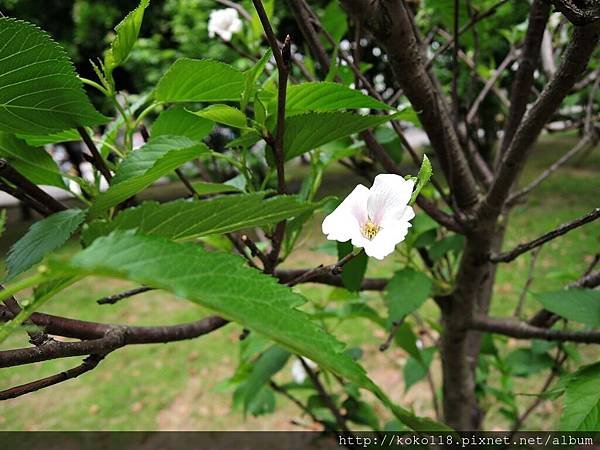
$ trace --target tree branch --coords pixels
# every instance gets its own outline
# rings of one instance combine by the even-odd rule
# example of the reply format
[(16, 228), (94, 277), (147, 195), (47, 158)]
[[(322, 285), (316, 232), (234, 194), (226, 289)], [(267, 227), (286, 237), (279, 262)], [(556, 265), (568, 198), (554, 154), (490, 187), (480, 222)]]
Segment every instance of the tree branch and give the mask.
[(477, 186), (461, 148), (460, 142), (449, 114), (449, 109), (445, 99), (425, 67), (419, 44), (413, 30), (412, 18), (401, 0), (374, 3), (367, 0), (342, 0), (342, 5), (356, 20), (364, 23), (365, 29), (369, 30), (386, 50), (390, 58), (391, 65), (396, 78), (416, 111), (434, 149), (438, 153), (443, 171), (460, 208), (467, 209), (477, 204)]
[(598, 138), (596, 134), (586, 134), (575, 146), (550, 166), (536, 178), (536, 179), (526, 186), (510, 195), (507, 201), (507, 205), (511, 206), (518, 202), (521, 198), (525, 196), (535, 189), (545, 180), (557, 170), (565, 164), (581, 151), (588, 148), (593, 145), (594, 145)]
[(5, 159), (0, 158), (0, 176), (16, 186), (20, 190), (50, 211), (55, 212), (63, 211), (67, 209), (66, 206), (48, 194), (39, 187), (13, 168), (10, 165)]
[(561, 64), (555, 76), (547, 85), (518, 128), (501, 162), (495, 179), (486, 197), (477, 213), (478, 219), (495, 220), (500, 213), (510, 192), (513, 184), (518, 177), (530, 153), (531, 147), (539, 135), (547, 121), (557, 109), (576, 81), (584, 71), (597, 44), (600, 34), (600, 23), (576, 28), (565, 53)]
[(101, 354), (93, 354), (84, 359), (84, 360), (79, 366), (57, 374), (35, 381), (11, 388), (0, 392), (0, 401), (15, 398), (44, 388), (49, 387), (68, 380), (76, 378), (81, 375), (94, 369), (101, 361), (106, 356)]
[(543, 0), (534, 0), (529, 13), (528, 26), (524, 41), (524, 45), (523, 50), (519, 59), (519, 64), (512, 87), (511, 94), (511, 105), (504, 129), (503, 136), (500, 146), (499, 157), (503, 155), (512, 141), (515, 133), (525, 113), (534, 79), (534, 72), (538, 64), (543, 37), (550, 11), (548, 3)]
[(227, 320), (217, 316), (210, 316), (195, 322), (168, 326), (153, 326), (145, 327), (116, 325), (88, 322), (37, 313), (30, 315), (31, 321), (38, 326), (42, 326), (47, 333), (70, 337), (88, 339), (80, 342), (71, 342), (51, 341), (41, 346), (4, 351), (0, 351), (0, 367), (9, 367), (65, 357), (79, 356), (97, 353), (105, 353), (127, 345), (171, 342), (196, 338), (216, 330), (227, 324)]
[(490, 255), (490, 261), (497, 263), (500, 262), (509, 262), (515, 259), (520, 255), (544, 244), (547, 242), (565, 234), (574, 229), (600, 218), (600, 208), (597, 208), (582, 217), (567, 223), (561, 225), (555, 229), (529, 242), (520, 244), (512, 250), (495, 255)]
[(550, 329), (537, 327), (524, 322), (513, 319), (504, 319), (479, 315), (474, 317), (467, 326), (471, 329), (505, 335), (519, 339), (538, 339), (563, 342), (566, 341), (591, 344), (595, 344), (600, 343), (600, 331), (569, 331)]
[(92, 155), (92, 162), (98, 171), (99, 170), (106, 180), (110, 183), (112, 176), (104, 160), (86, 129), (83, 127), (77, 127), (77, 130)]

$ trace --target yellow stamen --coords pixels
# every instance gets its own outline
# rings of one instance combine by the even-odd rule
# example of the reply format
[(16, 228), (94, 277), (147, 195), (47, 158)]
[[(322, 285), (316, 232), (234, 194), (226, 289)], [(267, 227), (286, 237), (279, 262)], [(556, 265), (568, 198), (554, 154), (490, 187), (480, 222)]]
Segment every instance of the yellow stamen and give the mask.
[(364, 224), (361, 231), (364, 237), (368, 239), (368, 240), (372, 240), (378, 233), (380, 229), (380, 226), (374, 223), (373, 223), (370, 218), (367, 223)]

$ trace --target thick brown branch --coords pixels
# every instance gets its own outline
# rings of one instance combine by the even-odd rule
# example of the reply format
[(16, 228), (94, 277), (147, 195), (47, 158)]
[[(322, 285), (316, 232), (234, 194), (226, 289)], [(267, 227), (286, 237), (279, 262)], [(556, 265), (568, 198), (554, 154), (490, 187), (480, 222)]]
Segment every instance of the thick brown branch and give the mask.
[(588, 26), (576, 28), (564, 56), (561, 64), (555, 76), (545, 88), (538, 99), (529, 111), (518, 128), (513, 139), (500, 164), (497, 175), (478, 213), (480, 219), (494, 220), (502, 210), (513, 184), (518, 177), (530, 153), (531, 148), (548, 120), (557, 109), (574, 84), (584, 71), (597, 44), (600, 34), (600, 23)]
[(508, 118), (505, 124), (503, 138), (500, 147), (499, 155), (503, 155), (512, 141), (515, 133), (525, 113), (534, 79), (534, 72), (539, 62), (541, 45), (550, 10), (549, 5), (543, 0), (534, 0), (530, 10), (528, 28), (525, 37), (523, 50), (519, 59), (519, 64), (515, 78), (512, 86), (511, 99), (511, 106)]
[(475, 316), (468, 325), (469, 328), (481, 331), (490, 332), (512, 337), (519, 339), (538, 339), (563, 342), (566, 341), (582, 343), (600, 343), (600, 331), (571, 331), (559, 330), (536, 327), (524, 322), (513, 319), (504, 319), (485, 316)]
[(374, 3), (367, 0), (342, 0), (342, 4), (353, 17), (364, 24), (366, 30), (372, 33), (388, 53), (393, 71), (405, 94), (415, 109), (435, 151), (438, 153), (443, 171), (456, 198), (459, 207), (465, 209), (471, 208), (477, 201), (477, 186), (464, 155), (450, 115), (447, 103), (435, 80), (425, 67), (419, 43), (413, 31), (412, 17), (401, 0)]
[(87, 338), (92, 339), (79, 342), (70, 342), (50, 341), (42, 346), (4, 351), (0, 352), (0, 367), (7, 367), (38, 362), (57, 358), (87, 355), (95, 353), (106, 353), (126, 345), (158, 343), (164, 343), (192, 339), (214, 331), (225, 325), (228, 321), (218, 316), (210, 316), (195, 322), (168, 326), (153, 326), (145, 327), (114, 325), (80, 321), (72, 319), (34, 313), (30, 318), (32, 322), (39, 326), (43, 326), (47, 334), (57, 334), (68, 337)]
[(529, 242), (520, 244), (512, 250), (510, 251), (490, 256), (490, 260), (493, 262), (509, 262), (515, 259), (520, 255), (527, 252), (569, 232), (570, 231), (600, 218), (600, 208), (597, 208), (582, 217), (567, 223), (561, 225), (555, 229)]
[(20, 190), (40, 204), (45, 206), (49, 210), (53, 212), (59, 212), (67, 209), (66, 206), (48, 194), (39, 187), (9, 165), (6, 160), (0, 158), (0, 176), (16, 186)]

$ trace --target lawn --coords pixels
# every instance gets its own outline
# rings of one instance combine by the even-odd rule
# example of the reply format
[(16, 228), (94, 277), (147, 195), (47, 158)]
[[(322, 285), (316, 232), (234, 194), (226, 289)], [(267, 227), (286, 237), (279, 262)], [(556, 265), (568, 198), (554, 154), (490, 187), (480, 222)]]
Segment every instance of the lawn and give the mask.
[[(196, 340), (165, 345), (131, 346), (113, 353), (93, 372), (55, 387), (2, 403), (0, 407), (0, 427), (5, 430), (167, 430), (232, 430), (299, 429), (292, 421), (309, 424), (294, 405), (278, 396), (276, 413), (265, 417), (244, 417), (241, 412), (231, 410), (231, 392), (223, 381), (233, 374), (236, 363), (240, 326), (230, 325), (214, 333)], [(528, 204), (516, 207), (508, 226), (506, 248), (539, 235), (598, 206), (600, 195), (600, 155), (596, 150), (583, 163), (576, 161), (561, 169), (535, 191)], [(67, 290), (44, 308), (47, 312), (96, 321), (127, 323), (141, 325), (177, 323), (199, 318), (209, 313), (190, 302), (157, 292), (150, 292), (113, 305), (96, 305), (95, 299), (131, 287), (124, 282), (90, 278)], [(431, 414), (431, 398), (428, 386), (424, 381), (404, 393), (402, 370), (407, 355), (395, 347), (382, 354), (377, 347), (386, 337), (363, 318), (340, 325), (328, 324), (336, 335), (351, 346), (360, 346), (364, 352), (363, 363), (372, 378), (383, 386), (397, 402), (422, 414)], [(597, 224), (589, 224), (544, 247), (541, 251), (531, 291), (558, 288), (578, 277), (600, 249), (600, 230)], [(511, 315), (527, 277), (530, 255), (524, 255), (512, 264), (500, 267), (492, 309), (495, 315)], [(81, 358), (63, 360), (2, 370), (1, 385), (7, 387), (49, 375), (78, 364)], [(286, 263), (285, 267), (309, 267), (318, 262), (332, 262), (334, 257), (313, 251), (323, 241), (318, 218), (306, 230), (299, 248)], [(572, 145), (573, 137), (542, 138), (526, 171), (525, 181), (530, 180)], [(546, 402), (530, 420), (531, 426), (552, 430), (559, 411), (556, 403)], [(346, 194), (357, 181), (342, 172), (335, 172), (326, 182), (326, 193)], [(333, 289), (307, 284), (300, 289), (313, 301), (327, 302)], [(383, 262), (370, 261), (369, 275), (389, 275), (397, 267), (392, 257)], [(503, 428), (507, 425), (492, 406), (488, 425)], [(15, 335), (2, 345), (3, 349), (21, 346), (26, 338)], [(380, 294), (364, 294), (364, 299), (379, 310), (382, 305)], [(435, 319), (438, 311), (430, 301), (422, 310), (421, 316)], [(530, 296), (524, 310), (532, 312), (540, 307)], [(11, 229), (2, 242), (13, 239), (24, 230)], [(534, 389), (542, 383), (543, 376), (525, 381)], [(439, 364), (433, 363), (433, 377), (439, 388)], [(281, 380), (290, 380), (290, 371), (288, 367), (277, 377)], [(520, 404), (527, 405), (532, 399), (519, 397)], [(592, 357), (581, 347), (584, 358)], [(509, 348), (519, 344), (509, 340)]]

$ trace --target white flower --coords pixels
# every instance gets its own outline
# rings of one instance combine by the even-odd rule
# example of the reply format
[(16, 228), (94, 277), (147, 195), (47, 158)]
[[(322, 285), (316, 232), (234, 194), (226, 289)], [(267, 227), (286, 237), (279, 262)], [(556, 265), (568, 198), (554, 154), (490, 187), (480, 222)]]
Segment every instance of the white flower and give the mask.
[(380, 174), (375, 178), (373, 186), (369, 189), (359, 184), (333, 212), (326, 217), (322, 225), (322, 232), (327, 235), (327, 239), (345, 242), (350, 240), (355, 247), (364, 248), (367, 255), (380, 260), (394, 251), (396, 245), (405, 239), (411, 225), (409, 221), (414, 218), (415, 214), (412, 207), (408, 206), (415, 183), (395, 174)]
[(217, 35), (222, 39), (227, 42), (231, 40), (233, 34), (240, 32), (242, 29), (242, 22), (239, 17), (237, 11), (233, 8), (225, 8), (227, 9), (213, 10), (210, 15), (208, 26), (208, 33), (211, 38)]
[[(307, 374), (300, 360), (296, 359), (293, 363), (291, 369), (292, 377), (296, 383), (301, 384), (306, 380)], [(308, 367), (312, 369), (316, 369), (318, 365), (311, 360), (307, 358), (301, 357)]]

